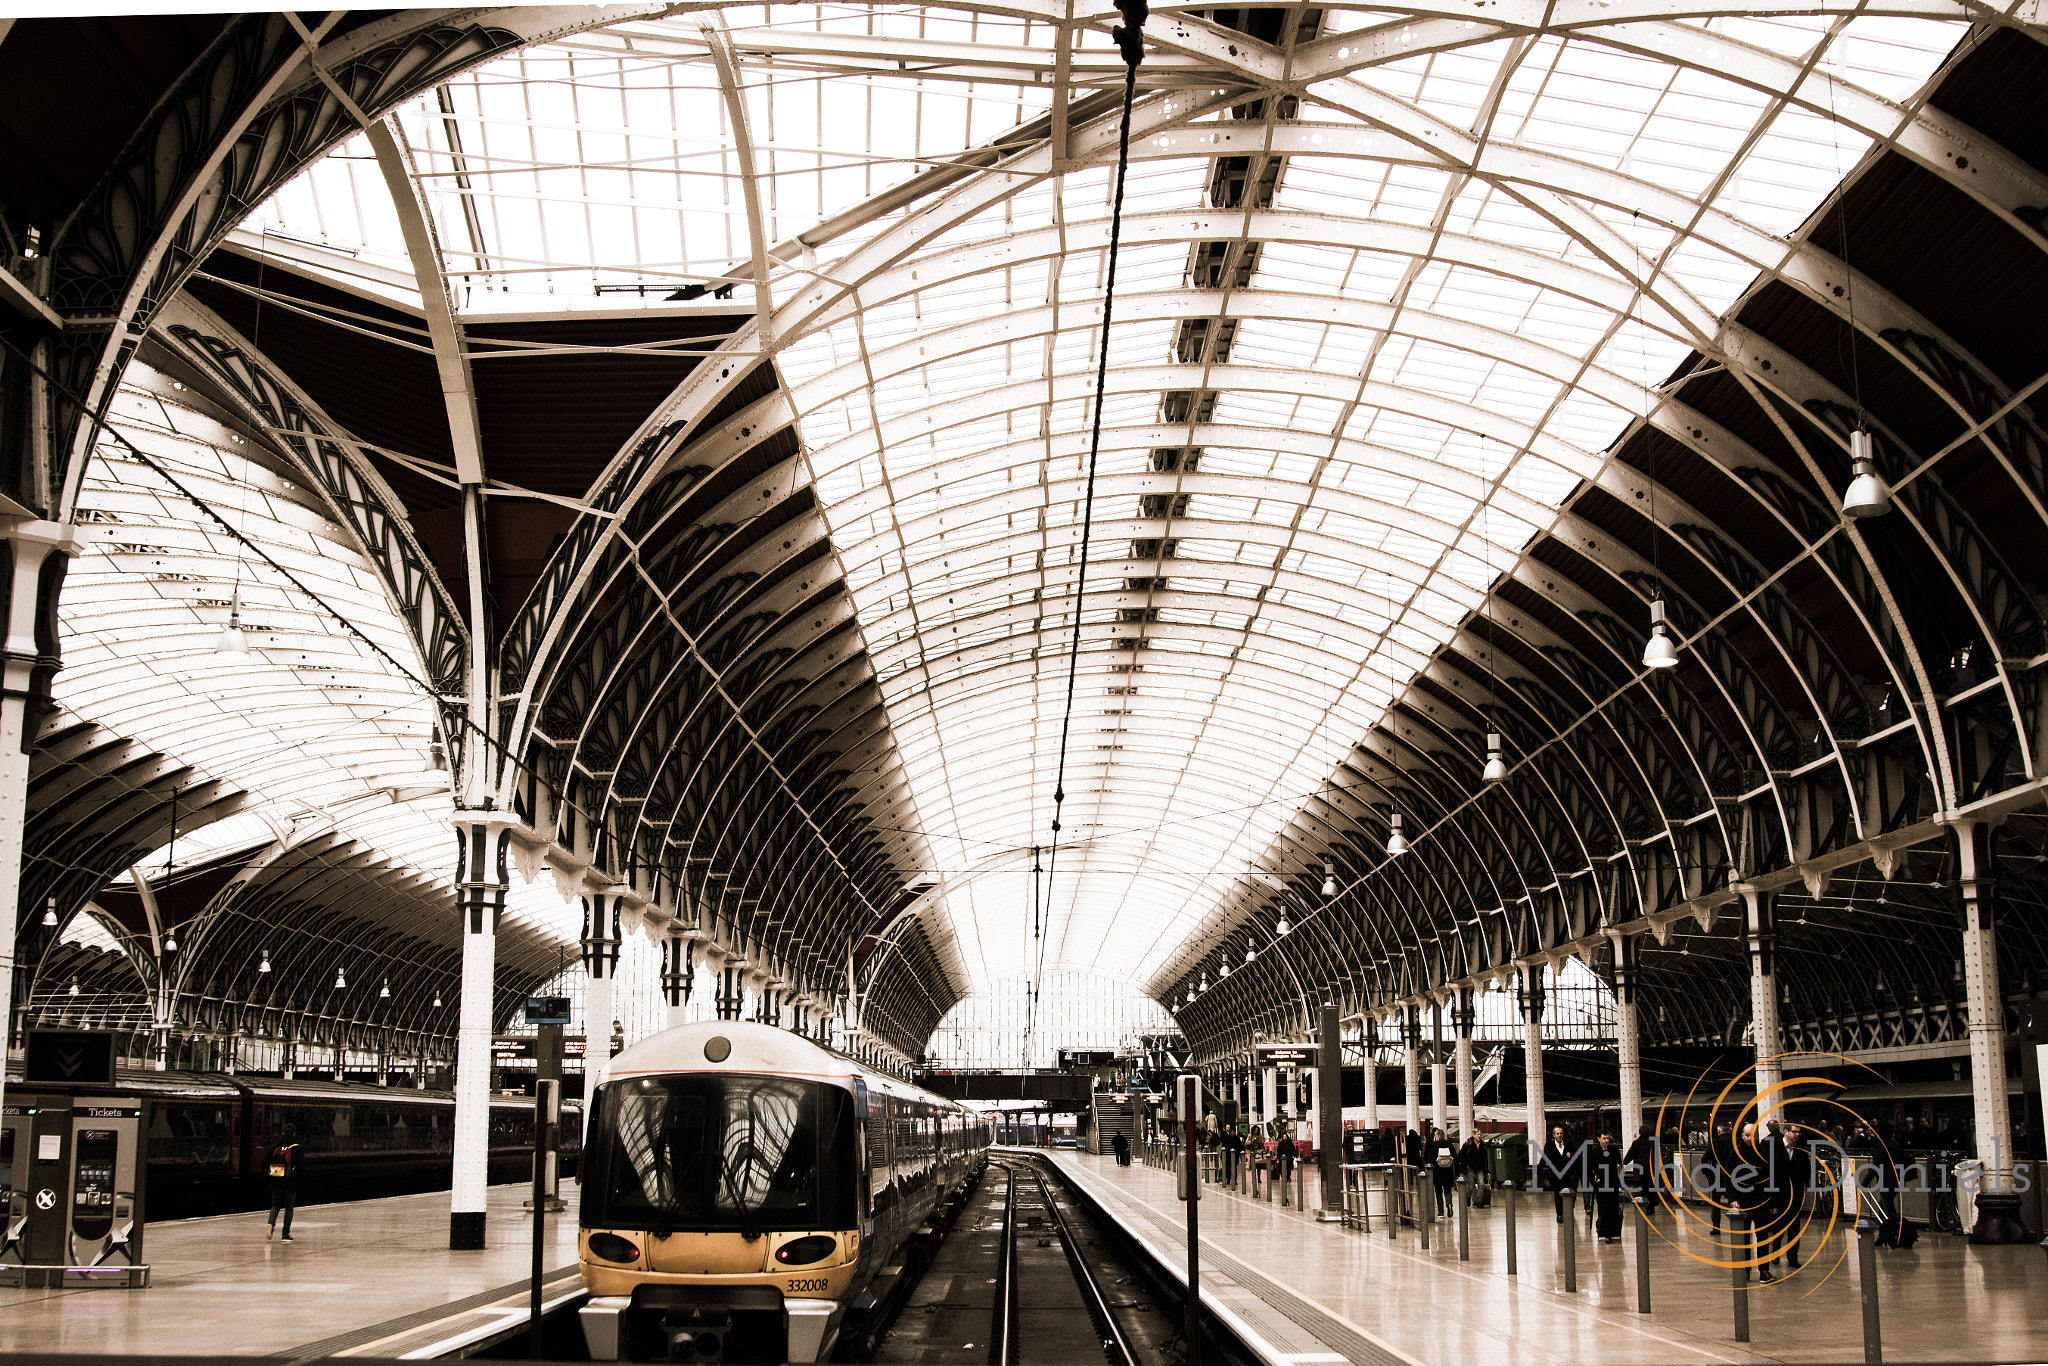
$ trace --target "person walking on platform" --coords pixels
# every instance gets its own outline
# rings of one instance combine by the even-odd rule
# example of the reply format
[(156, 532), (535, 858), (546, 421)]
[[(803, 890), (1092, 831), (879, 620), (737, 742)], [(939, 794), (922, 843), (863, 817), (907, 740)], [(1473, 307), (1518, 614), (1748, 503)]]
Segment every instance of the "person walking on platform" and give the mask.
[(1657, 1139), (1640, 1129), (1622, 1160), (1623, 1190), (1629, 1198), (1639, 1201), (1646, 1200), (1653, 1192), (1661, 1158)]
[(1475, 1133), (1466, 1137), (1457, 1154), (1457, 1170), (1466, 1180), (1470, 1188), (1473, 1206), (1483, 1208), (1490, 1204), (1489, 1188), (1487, 1182), (1485, 1151)]
[(1769, 1283), (1777, 1279), (1770, 1267), (1769, 1242), (1775, 1236), (1774, 1221), (1776, 1197), (1772, 1189), (1771, 1170), (1774, 1160), (1769, 1137), (1760, 1135), (1757, 1124), (1747, 1122), (1733, 1142), (1728, 1172), (1731, 1204), (1743, 1217), (1750, 1229), (1749, 1248), (1752, 1258), (1756, 1260), (1759, 1282)]
[(1796, 1270), (1800, 1263), (1800, 1234), (1807, 1203), (1807, 1195), (1813, 1180), (1813, 1156), (1800, 1126), (1789, 1122), (1776, 1127), (1778, 1132), (1770, 1141), (1771, 1168), (1770, 1173), (1776, 1229), (1769, 1251), (1784, 1258), (1787, 1272)]
[(1282, 1205), (1291, 1204), (1290, 1192), (1294, 1173), (1296, 1154), (1296, 1142), (1283, 1132), (1274, 1144), (1274, 1180), (1279, 1183)]
[(1623, 1183), (1621, 1152), (1610, 1133), (1603, 1131), (1598, 1136), (1597, 1146), (1587, 1153), (1588, 1179), (1596, 1200), (1597, 1213), (1595, 1234), (1602, 1243), (1619, 1243), (1622, 1223), (1622, 1207), (1621, 1202)]
[(285, 1123), (282, 1128), (278, 1142), (270, 1148), (267, 1157), (270, 1203), (269, 1219), (266, 1229), (266, 1241), (276, 1232), (279, 1213), (283, 1214), (282, 1241), (293, 1241), (291, 1229), (294, 1212), (299, 1193), (299, 1175), (302, 1147), (297, 1140), (297, 1130), (295, 1124)]
[(1130, 1148), (1128, 1138), (1123, 1133), (1119, 1132), (1112, 1137), (1111, 1145), (1117, 1164), (1121, 1167), (1128, 1167), (1130, 1163)]
[(1436, 1218), (1447, 1219), (1453, 1215), (1458, 1155), (1456, 1145), (1449, 1140), (1441, 1128), (1433, 1128), (1425, 1153), (1425, 1163), (1434, 1187)]
[(1539, 1155), (1535, 1177), (1538, 1188), (1552, 1190), (1557, 1222), (1562, 1223), (1573, 1203), (1576, 1192), (1583, 1183), (1581, 1178), (1582, 1156), (1568, 1146), (1564, 1125), (1552, 1127), (1550, 1141), (1544, 1145)]
[(1704, 1160), (1697, 1182), (1707, 1192), (1713, 1237), (1720, 1238), (1723, 1213), (1734, 1209), (1731, 1173), (1735, 1165), (1731, 1133), (1728, 1125), (1716, 1125), (1708, 1139)]

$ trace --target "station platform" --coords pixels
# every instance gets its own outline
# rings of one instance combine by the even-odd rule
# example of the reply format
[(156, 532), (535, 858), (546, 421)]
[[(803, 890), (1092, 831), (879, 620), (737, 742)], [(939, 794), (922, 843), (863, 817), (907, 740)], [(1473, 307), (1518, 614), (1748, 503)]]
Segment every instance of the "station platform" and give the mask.
[[(144, 1241), (153, 1283), (146, 1289), (0, 1289), (0, 1354), (87, 1353), (157, 1356), (256, 1355), (294, 1360), (333, 1356), (426, 1357), (451, 1354), (467, 1341), (524, 1323), (531, 1261), (530, 1186), (495, 1186), (488, 1191), (487, 1248), (454, 1253), (447, 1248), (449, 1195), (444, 1191), (340, 1204), (301, 1206), (290, 1243), (264, 1238), (267, 1211), (149, 1224)], [(549, 1216), (547, 1299), (581, 1290), (575, 1275), (577, 1193), (571, 1180), (560, 1189), (570, 1213)]]
[[(1314, 1220), (1318, 1187), (1311, 1171), (1306, 1212), (1206, 1186), (1200, 1210), (1203, 1294), (1269, 1361), (1367, 1366), (1520, 1366), (1524, 1363), (1839, 1363), (1865, 1360), (1855, 1250), (1846, 1232), (1801, 1246), (1807, 1268), (1773, 1285), (1749, 1285), (1750, 1342), (1735, 1341), (1730, 1271), (1694, 1259), (1715, 1257), (1715, 1244), (1662, 1210), (1654, 1214), (1651, 1248), (1652, 1313), (1636, 1312), (1635, 1232), (1625, 1224), (1622, 1244), (1599, 1245), (1578, 1213), (1577, 1292), (1565, 1293), (1554, 1205), (1549, 1194), (1517, 1197), (1517, 1276), (1507, 1275), (1503, 1200), (1469, 1214), (1470, 1261), (1459, 1261), (1455, 1221), (1436, 1223), (1428, 1252), (1412, 1227), (1391, 1241), (1378, 1225), (1369, 1233)], [(2041, 1362), (2048, 1359), (2048, 1262), (2037, 1245), (1978, 1247), (1951, 1235), (1925, 1234), (1910, 1251), (1877, 1250), (1885, 1361)], [(1170, 1174), (1138, 1164), (1120, 1169), (1112, 1157), (1058, 1151), (1047, 1155), (1171, 1265), (1186, 1267), (1186, 1225)]]

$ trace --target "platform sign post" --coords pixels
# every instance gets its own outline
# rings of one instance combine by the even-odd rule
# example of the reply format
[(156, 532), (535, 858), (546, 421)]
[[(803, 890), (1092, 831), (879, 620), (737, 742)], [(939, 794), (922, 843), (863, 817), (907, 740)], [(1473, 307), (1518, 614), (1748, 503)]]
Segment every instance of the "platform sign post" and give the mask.
[(555, 1154), (560, 1079), (542, 1078), (536, 1084), (534, 1127), (533, 1188), (532, 1192), (533, 1228), (528, 1340), (528, 1357), (537, 1359), (544, 1356), (540, 1339), (549, 1191), (547, 1185)]
[(1183, 1127), (1183, 1158), (1179, 1193), (1185, 1204), (1187, 1219), (1187, 1288), (1184, 1336), (1186, 1344), (1185, 1362), (1190, 1366), (1201, 1366), (1199, 1250), (1198, 1215), (1200, 1195), (1197, 1140), (1201, 1106), (1201, 1084), (1198, 1075), (1184, 1074), (1176, 1079), (1176, 1105)]

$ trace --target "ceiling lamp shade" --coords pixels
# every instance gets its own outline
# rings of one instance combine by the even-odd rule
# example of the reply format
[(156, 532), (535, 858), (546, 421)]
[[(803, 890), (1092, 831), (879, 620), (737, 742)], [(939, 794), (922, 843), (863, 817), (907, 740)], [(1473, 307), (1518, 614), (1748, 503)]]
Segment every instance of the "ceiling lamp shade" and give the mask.
[(1851, 450), (1853, 476), (1844, 497), (1842, 511), (1848, 517), (1861, 519), (1883, 516), (1892, 510), (1891, 489), (1887, 482), (1875, 469), (1873, 439), (1870, 431), (1860, 428), (1851, 433)]
[(1227, 960), (1219, 964), (1218, 974), (1219, 980), (1226, 978), (1230, 975), (1230, 966)]
[(44, 927), (56, 927), (60, 923), (53, 898), (47, 902), (46, 909), (41, 922)]
[(267, 974), (271, 972), (272, 968), (267, 949), (263, 949), (261, 959), (257, 970), (259, 974)]
[(1275, 932), (1277, 936), (1285, 936), (1291, 933), (1291, 926), (1283, 911), (1276, 923)]
[(213, 653), (218, 656), (246, 658), (250, 652), (246, 637), (239, 623), (239, 591), (238, 586), (231, 600), (229, 621), (215, 641)]
[(165, 953), (174, 953), (178, 951), (178, 943), (174, 932), (167, 932), (165, 937), (164, 946)]
[(1409, 845), (1404, 835), (1402, 814), (1395, 812), (1391, 816), (1390, 832), (1386, 846), (1386, 853), (1391, 856), (1400, 856), (1409, 851)]
[(1328, 898), (1337, 896), (1338, 888), (1334, 875), (1334, 870), (1332, 862), (1326, 859), (1323, 865), (1324, 878), (1321, 890), (1323, 896)]
[(334, 983), (334, 989), (339, 990), (346, 989), (347, 985), (344, 972), (342, 968), (338, 967), (336, 977)]
[(1482, 773), (1482, 781), (1489, 784), (1502, 782), (1507, 775), (1507, 769), (1502, 755), (1502, 738), (1497, 732), (1489, 732), (1487, 736), (1487, 757)]
[(442, 1000), (438, 992), (434, 997), (432, 1003), (433, 1007), (438, 1009), (442, 1007)]
[(75, 997), (79, 995), (79, 987), (75, 975), (69, 985), (67, 993), (69, 997)]
[(1244, 962), (1248, 964), (1256, 960), (1256, 951), (1254, 947), (1248, 944), (1244, 957)]
[(390, 995), (387, 977), (380, 985), (379, 999), (389, 999)]
[(1674, 666), (1679, 662), (1677, 648), (1668, 631), (1664, 600), (1660, 597), (1651, 602), (1651, 635), (1645, 647), (1642, 660), (1643, 665), (1648, 668), (1666, 668)]

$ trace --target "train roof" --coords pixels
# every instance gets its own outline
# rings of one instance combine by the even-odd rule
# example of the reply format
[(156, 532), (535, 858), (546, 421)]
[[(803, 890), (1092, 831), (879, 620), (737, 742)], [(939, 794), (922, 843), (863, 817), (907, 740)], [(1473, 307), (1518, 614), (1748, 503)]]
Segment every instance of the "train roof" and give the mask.
[[(233, 1102), (245, 1093), (269, 1101), (313, 1103), (330, 1102), (452, 1105), (454, 1098), (452, 1091), (381, 1087), (357, 1082), (293, 1079), (187, 1071), (117, 1068), (114, 1086), (29, 1087), (22, 1080), (22, 1069), (18, 1064), (7, 1069), (8, 1090), (74, 1092), (78, 1094), (130, 1094), (157, 1100), (175, 1100)], [(493, 1105), (532, 1106), (530, 1097), (492, 1095)], [(565, 1108), (580, 1107), (580, 1100), (564, 1099)]]
[[(745, 1021), (705, 1021), (675, 1026), (642, 1039), (613, 1058), (607, 1070), (607, 1080), (686, 1073), (729, 1073), (790, 1075), (851, 1087), (858, 1079), (868, 1090), (960, 1109), (959, 1103), (867, 1066), (846, 1055), (786, 1029)], [(713, 1039), (724, 1039), (726, 1048), (714, 1047)]]

